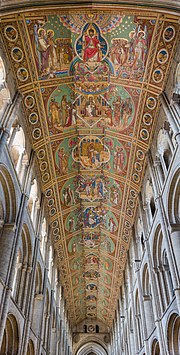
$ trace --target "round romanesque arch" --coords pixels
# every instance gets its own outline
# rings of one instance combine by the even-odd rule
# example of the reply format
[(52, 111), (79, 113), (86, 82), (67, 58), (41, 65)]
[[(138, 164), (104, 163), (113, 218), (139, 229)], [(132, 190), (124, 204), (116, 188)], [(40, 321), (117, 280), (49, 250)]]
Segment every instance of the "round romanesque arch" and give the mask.
[(16, 215), (16, 197), (13, 182), (9, 172), (8, 171), (5, 166), (1, 164), (0, 167), (0, 185), (1, 195), (2, 197), (1, 206), (3, 206), (4, 223), (12, 223), (15, 221)]
[(14, 315), (13, 314), (9, 314), (7, 318), (4, 333), (2, 344), (2, 346), (0, 350), (0, 354), (11, 354), (16, 355), (18, 354), (19, 346), (19, 327), (16, 319)]
[(180, 223), (180, 167), (175, 173), (172, 180), (169, 191), (168, 207), (168, 211), (169, 219), (170, 223), (174, 224), (176, 223)]
[(179, 354), (180, 344), (180, 316), (176, 313), (172, 313), (169, 319), (169, 321), (167, 327), (167, 332), (168, 346), (169, 354), (172, 355), (177, 355)]

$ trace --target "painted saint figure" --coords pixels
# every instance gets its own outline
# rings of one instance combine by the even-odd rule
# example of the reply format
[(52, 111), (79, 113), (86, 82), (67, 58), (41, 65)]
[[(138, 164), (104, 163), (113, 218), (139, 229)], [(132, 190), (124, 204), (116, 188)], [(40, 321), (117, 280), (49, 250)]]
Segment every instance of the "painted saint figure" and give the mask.
[(89, 28), (86, 35), (83, 36), (83, 59), (84, 61), (95, 62), (100, 62), (101, 60), (100, 43), (96, 35), (95, 36), (95, 31), (93, 28)]
[(60, 148), (59, 153), (58, 151), (59, 165), (59, 169), (61, 174), (65, 174), (67, 173), (68, 163), (67, 157), (64, 151), (64, 148)]
[(114, 153), (114, 169), (118, 171), (116, 172), (121, 172), (123, 169), (125, 160), (123, 148), (121, 147), (116, 147), (116, 151)]
[(50, 109), (51, 118), (51, 122), (54, 127), (55, 124), (59, 124), (59, 108), (60, 110), (58, 103), (54, 100), (56, 99), (52, 98), (50, 103), (50, 107), (49, 111)]
[(47, 41), (46, 32), (44, 29), (40, 29), (38, 35), (39, 35), (38, 40), (38, 49), (40, 53), (41, 61), (41, 71), (42, 73), (46, 73), (49, 66), (49, 48), (50, 46)]

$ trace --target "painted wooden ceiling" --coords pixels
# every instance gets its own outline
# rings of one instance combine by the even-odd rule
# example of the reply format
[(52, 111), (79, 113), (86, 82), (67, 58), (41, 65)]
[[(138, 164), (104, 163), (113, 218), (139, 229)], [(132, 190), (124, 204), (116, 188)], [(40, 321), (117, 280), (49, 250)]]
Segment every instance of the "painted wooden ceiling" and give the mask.
[(149, 148), (158, 116), (159, 104), (158, 97), (164, 87), (177, 40), (179, 27), (177, 18), (171, 15), (117, 7), (115, 11), (111, 9), (86, 8), (56, 9), (42, 9), (6, 16), (1, 19), (1, 30), (4, 44), (10, 60), (18, 89), (23, 94), (23, 106), (26, 122), (39, 165), (43, 192), (46, 196), (53, 241), (57, 253), (70, 317), (73, 325), (84, 319), (99, 319), (108, 325), (112, 323), (126, 260), (137, 203), (137, 194), (140, 190), (145, 166), (145, 154)]

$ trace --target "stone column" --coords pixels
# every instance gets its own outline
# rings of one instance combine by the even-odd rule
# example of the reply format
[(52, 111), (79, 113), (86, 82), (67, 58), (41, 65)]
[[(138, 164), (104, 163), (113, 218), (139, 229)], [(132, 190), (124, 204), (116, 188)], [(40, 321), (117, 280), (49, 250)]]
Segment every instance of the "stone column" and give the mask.
[(156, 281), (155, 276), (153, 270), (153, 265), (150, 247), (149, 242), (149, 235), (147, 231), (146, 224), (144, 217), (143, 209), (142, 200), (141, 194), (138, 195), (139, 199), (139, 210), (141, 219), (143, 223), (143, 227), (146, 236), (145, 243), (147, 254), (148, 266), (149, 274), (149, 278), (151, 286), (152, 298), (152, 304), (155, 324), (157, 328), (159, 345), (160, 345), (160, 353), (164, 355), (168, 355), (168, 353), (166, 349), (166, 344), (162, 327), (160, 319), (161, 314), (160, 307), (159, 293), (158, 293)]
[(133, 290), (131, 288), (130, 294), (131, 298), (132, 312), (132, 320), (133, 324), (134, 338), (134, 354), (137, 354), (138, 352), (138, 341), (137, 326), (135, 319), (135, 307), (133, 294)]
[[(14, 228), (14, 233), (10, 259), (8, 271), (7, 270), (6, 284), (3, 292), (1, 304), (2, 307), (0, 317), (1, 315), (0, 334), (0, 349), (3, 337), (4, 330), (6, 322), (7, 315), (9, 307), (9, 303), (13, 285), (15, 269), (16, 265), (16, 261), (19, 245), (19, 241), (21, 236), (23, 223), (24, 219), (24, 214), (27, 206), (28, 198), (27, 194), (26, 193), (28, 190), (29, 178), (31, 174), (31, 168), (33, 161), (34, 154), (31, 154), (29, 169), (26, 179), (25, 188), (24, 186), (24, 191), (22, 194)], [(9, 249), (9, 245), (8, 244), (7, 249)]]
[(136, 262), (136, 271), (137, 275), (138, 291), (139, 299), (140, 315), (136, 315), (136, 316), (140, 316), (142, 321), (142, 328), (144, 329), (141, 329), (142, 333), (142, 339), (144, 340), (145, 348), (145, 352), (147, 355), (150, 354), (149, 345), (147, 341), (146, 341), (148, 337), (147, 329), (147, 325), (146, 320), (144, 307), (143, 296), (141, 281), (140, 274), (140, 264), (139, 260), (138, 260), (134, 262)]
[(154, 167), (152, 157), (150, 151), (147, 154), (148, 165), (153, 184), (154, 188), (156, 205), (157, 205), (161, 227), (162, 232), (166, 245), (167, 252), (169, 264), (171, 272), (174, 290), (178, 287), (178, 276), (176, 271), (174, 267), (173, 258), (172, 259), (173, 252), (169, 234), (168, 227), (168, 223), (166, 214), (162, 199), (162, 198), (158, 189), (157, 178)]
[(154, 315), (152, 307), (151, 298), (151, 296), (149, 295), (143, 295), (144, 305), (145, 314), (147, 330), (147, 337), (149, 337), (155, 325), (154, 320)]
[[(13, 238), (12, 238), (11, 249), (8, 247), (10, 246), (6, 244), (6, 251), (10, 250), (9, 260), (9, 269), (7, 273), (6, 284), (5, 291), (4, 289), (2, 300), (1, 318), (0, 331), (0, 346), (1, 348), (2, 337), (3, 339), (3, 334), (6, 322), (7, 315), (8, 311), (10, 298), (12, 290), (13, 283), (16, 264), (16, 260), (19, 246), (19, 240), (21, 236), (24, 217), (24, 213), (27, 203), (27, 197), (23, 192), (21, 199), (20, 205), (16, 222)], [(5, 249), (4, 252), (5, 254)], [(12, 233), (11, 236), (12, 237)]]
[(29, 291), (31, 292), (31, 290), (30, 290), (29, 289), (30, 277), (32, 269), (29, 265), (26, 270), (26, 274), (25, 285), (23, 292), (22, 303), (22, 310), (23, 314), (26, 313), (27, 304), (28, 302), (27, 298), (27, 294)]

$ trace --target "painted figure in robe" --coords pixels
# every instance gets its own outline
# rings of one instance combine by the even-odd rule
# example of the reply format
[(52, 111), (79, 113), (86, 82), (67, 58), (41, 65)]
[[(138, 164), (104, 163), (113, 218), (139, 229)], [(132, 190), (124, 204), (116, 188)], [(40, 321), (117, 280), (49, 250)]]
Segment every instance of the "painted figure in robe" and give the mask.
[(100, 42), (95, 34), (95, 30), (93, 28), (89, 28), (89, 29), (85, 35), (83, 37), (83, 59), (84, 61), (95, 62), (100, 62), (101, 60)]

